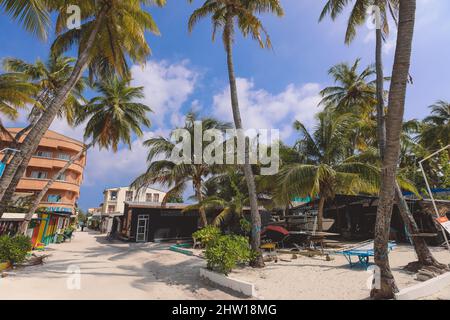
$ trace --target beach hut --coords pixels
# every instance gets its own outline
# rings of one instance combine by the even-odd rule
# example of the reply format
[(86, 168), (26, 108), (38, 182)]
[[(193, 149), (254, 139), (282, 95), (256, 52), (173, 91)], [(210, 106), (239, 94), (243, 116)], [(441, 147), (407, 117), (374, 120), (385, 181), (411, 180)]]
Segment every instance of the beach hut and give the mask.
[(133, 242), (155, 242), (179, 240), (192, 240), (192, 233), (198, 229), (199, 219), (198, 211), (194, 211), (182, 212), (189, 204), (169, 203), (162, 206), (162, 203), (146, 202), (125, 202), (125, 212), (123, 216), (118, 217), (118, 223), (114, 223), (112, 231), (120, 237)]

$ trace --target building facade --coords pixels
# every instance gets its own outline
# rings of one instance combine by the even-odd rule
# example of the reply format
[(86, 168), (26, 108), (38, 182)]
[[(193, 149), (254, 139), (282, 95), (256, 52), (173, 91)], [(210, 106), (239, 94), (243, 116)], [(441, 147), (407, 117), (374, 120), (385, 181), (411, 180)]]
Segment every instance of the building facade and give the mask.
[[(29, 230), (30, 236), (46, 244), (53, 241), (54, 235), (67, 226), (71, 217), (75, 216), (77, 204), (80, 194), (80, 189), (83, 179), (83, 173), (86, 162), (86, 157), (84, 154), (68, 168), (68, 170), (53, 183), (40, 204), (41, 212), (37, 223), (32, 225), (36, 230)], [(20, 197), (37, 195), (46, 185), (50, 179), (54, 177), (66, 164), (70, 158), (80, 152), (84, 147), (83, 143), (53, 131), (48, 130), (42, 138), (36, 151), (29, 163), (25, 173), (18, 185), (16, 189), (16, 197)], [(2, 136), (0, 143), (0, 149), (10, 146), (11, 142), (7, 136)], [(23, 128), (9, 128), (8, 130), (13, 136)], [(19, 142), (22, 142), (26, 135), (24, 135)]]
[(164, 198), (166, 194), (165, 192), (152, 188), (148, 188), (138, 191), (129, 187), (119, 187), (115, 188), (111, 188), (104, 190), (104, 196), (102, 210), (102, 221), (100, 229), (101, 232), (108, 232), (111, 230), (114, 217), (118, 217), (123, 215), (125, 211), (125, 202), (153, 203), (160, 204)]

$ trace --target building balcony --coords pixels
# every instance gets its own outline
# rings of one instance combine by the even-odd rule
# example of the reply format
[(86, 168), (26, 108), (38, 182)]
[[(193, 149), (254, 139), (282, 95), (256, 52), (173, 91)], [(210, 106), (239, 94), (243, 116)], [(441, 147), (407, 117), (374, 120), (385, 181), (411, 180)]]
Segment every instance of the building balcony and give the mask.
[[(33, 156), (30, 161), (28, 165), (28, 167), (33, 167), (42, 168), (53, 169), (55, 168), (60, 169), (64, 167), (67, 163), (68, 161), (63, 159), (53, 158), (48, 158)], [(71, 165), (68, 169), (74, 171), (79, 174), (83, 174), (83, 166), (76, 162)]]
[[(26, 177), (22, 177), (16, 189), (22, 190), (39, 191), (43, 189), (46, 185), (50, 179), (37, 179)], [(56, 181), (51, 185), (51, 189), (56, 190), (69, 191), (73, 192), (77, 195), (79, 195), (80, 186), (78, 183), (66, 181)]]

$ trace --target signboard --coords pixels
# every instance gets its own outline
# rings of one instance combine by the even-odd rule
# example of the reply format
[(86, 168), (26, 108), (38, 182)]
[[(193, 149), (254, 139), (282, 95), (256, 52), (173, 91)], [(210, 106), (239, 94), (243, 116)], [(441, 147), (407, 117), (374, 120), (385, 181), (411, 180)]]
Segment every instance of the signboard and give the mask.
[(5, 168), (5, 164), (2, 162), (0, 162), (0, 177), (1, 177)]
[(450, 234), (450, 222), (447, 217), (443, 216), (445, 217), (441, 217), (436, 219), (446, 231)]

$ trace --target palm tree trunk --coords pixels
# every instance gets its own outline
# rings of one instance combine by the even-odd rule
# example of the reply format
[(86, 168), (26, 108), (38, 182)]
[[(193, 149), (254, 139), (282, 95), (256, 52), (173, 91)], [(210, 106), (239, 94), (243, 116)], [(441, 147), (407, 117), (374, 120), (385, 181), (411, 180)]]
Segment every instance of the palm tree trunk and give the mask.
[[(444, 269), (448, 270), (448, 266), (444, 264), (439, 263), (434, 257), (428, 247), (424, 239), (424, 238), (411, 236), (412, 242), (418, 258), (419, 263), (423, 266), (433, 266), (440, 269)], [(400, 214), (410, 235), (419, 234), (419, 229), (415, 220), (409, 209), (409, 208), (404, 198), (398, 183), (396, 185), (396, 199), (397, 205), (399, 209)]]
[[(27, 165), (32, 155), (36, 150), (43, 136), (50, 126), (69, 94), (81, 77), (88, 64), (90, 51), (94, 44), (98, 32), (106, 14), (107, 9), (106, 5), (100, 12), (96, 19), (95, 24), (84, 49), (80, 54), (69, 79), (58, 92), (39, 120), (26, 137), (20, 147), (20, 153), (15, 155), (8, 166), (6, 167), (3, 175), (0, 180), (0, 202), (2, 202), (6, 190), (11, 183), (18, 168), (21, 164)], [(15, 190), (17, 184), (11, 187)]]
[[(0, 204), (0, 217), (4, 212), (8, 204), (12, 199), (16, 188), (20, 180), (23, 176), (26, 170), (28, 162), (31, 160), (32, 154), (28, 158), (23, 160), (16, 171), (12, 180), (6, 191)], [(32, 118), (30, 124), (26, 127), (21, 130), (16, 134), (14, 138), (15, 140), (10, 148), (18, 149), (20, 145), (19, 141), (23, 135), (27, 133), (37, 122), (39, 118), (37, 112), (38, 111), (32, 111)], [(2, 161), (2, 162), (6, 163), (11, 158), (11, 154), (6, 154)]]
[(376, 29), (376, 86), (377, 108), (377, 128), (378, 142), (381, 159), (385, 158), (384, 157), (384, 153), (386, 142), (386, 130), (385, 126), (384, 103), (384, 77), (382, 55), (382, 44), (383, 46), (382, 29)]
[[(377, 131), (379, 150), (381, 159), (383, 160), (386, 143), (386, 133), (384, 109), (384, 79), (382, 54), (383, 38), (381, 29), (376, 29), (376, 85), (377, 107)], [(400, 214), (403, 221), (409, 234), (419, 234), (419, 229), (415, 220), (405, 200), (398, 183), (397, 182), (395, 188), (396, 196), (395, 201), (399, 209)], [(412, 237), (412, 241), (419, 261), (422, 265), (433, 265), (441, 268), (446, 266), (436, 261), (423, 238), (417, 237)]]
[(324, 210), (325, 198), (322, 196), (320, 196), (318, 208), (317, 225), (317, 230), (318, 232), (322, 232), (323, 230), (323, 218)]
[(403, 120), (405, 99), (410, 63), (415, 20), (416, 0), (400, 0), (399, 19), (398, 35), (389, 96), (389, 107), (386, 119), (386, 144), (381, 175), (381, 189), (375, 229), (375, 242), (374, 246), (375, 262), (379, 269), (380, 281), (380, 288), (372, 288), (371, 297), (378, 299), (388, 299), (393, 298), (398, 289), (390, 269), (388, 253), (388, 246), (390, 225), (395, 194), (396, 180), (396, 172), (400, 151), (400, 138)]
[[(203, 200), (203, 196), (201, 188), (201, 177), (199, 180), (195, 180), (194, 183), (195, 190), (197, 199), (200, 205), (202, 202)], [(202, 224), (202, 227), (206, 227), (208, 224), (206, 213), (205, 209), (203, 205), (201, 205), (200, 206), (199, 210)]]
[(70, 160), (59, 170), (57, 174), (50, 179), (45, 186), (35, 198), (31, 207), (20, 227), (19, 233), (25, 235), (29, 224), (41, 201), (50, 188), (52, 184), (56, 181), (58, 177), (65, 173), (67, 169), (85, 153), (91, 146), (92, 148), (93, 142), (83, 147), (77, 154), (70, 158)]
[[(261, 219), (258, 208), (255, 182), (251, 166), (248, 160), (248, 150), (246, 145), (246, 151), (245, 164), (243, 165), (244, 173), (248, 188), (251, 211), (252, 230), (251, 237), (251, 244), (252, 250), (256, 253), (255, 258), (250, 264), (254, 267), (264, 267), (264, 264), (260, 247), (261, 241), (260, 237), (261, 229)], [(233, 25), (233, 17), (228, 13), (226, 20), (226, 24), (224, 32), (227, 57), (227, 62), (231, 97), (231, 101), (234, 123), (239, 135), (242, 136), (237, 138), (245, 139), (241, 130), (243, 127), (239, 107), (237, 90), (236, 79), (234, 71), (232, 43)]]

